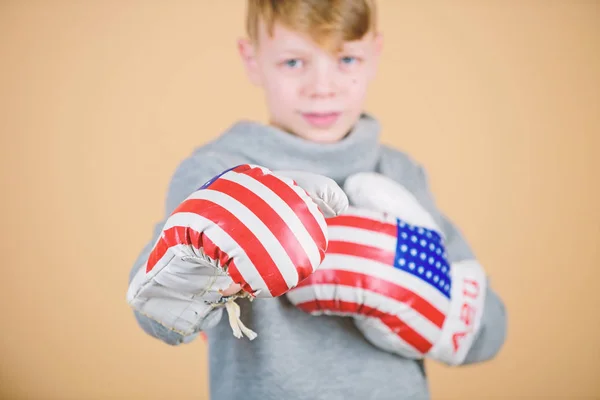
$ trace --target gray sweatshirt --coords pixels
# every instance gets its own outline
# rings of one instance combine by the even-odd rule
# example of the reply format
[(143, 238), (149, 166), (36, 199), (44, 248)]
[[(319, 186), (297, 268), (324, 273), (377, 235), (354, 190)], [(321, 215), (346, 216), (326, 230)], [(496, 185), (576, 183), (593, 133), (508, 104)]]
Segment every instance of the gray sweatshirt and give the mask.
[[(241, 320), (259, 336), (253, 341), (233, 337), (226, 314), (220, 309), (210, 316), (212, 328), (205, 330), (209, 347), (210, 392), (212, 400), (254, 399), (267, 400), (371, 400), (429, 399), (429, 390), (423, 362), (407, 359), (378, 349), (366, 341), (348, 317), (312, 316), (295, 309), (283, 295), (279, 298), (238, 302), (242, 309)], [(374, 118), (365, 113), (348, 137), (335, 144), (317, 144), (255, 122), (245, 121), (237, 122), (215, 140), (198, 148), (177, 167), (169, 186), (164, 220), (158, 222), (151, 237), (131, 269), (130, 279), (145, 262), (168, 216), (186, 197), (211, 178), (226, 169), (239, 164), (254, 163), (275, 170), (298, 169), (326, 175), (341, 185), (349, 175), (364, 171), (375, 171), (391, 177), (405, 186), (435, 218), (447, 237), (446, 249), (451, 262), (472, 258), (472, 250), (455, 225), (437, 209), (428, 185), (425, 170), (407, 154), (381, 144), (379, 140), (380, 126)], [(485, 304), (482, 328), (464, 363), (470, 364), (489, 360), (497, 354), (505, 341), (506, 317), (504, 303), (489, 286)], [(185, 338), (134, 312), (140, 326), (147, 334), (170, 345), (181, 345), (195, 339), (198, 335)]]

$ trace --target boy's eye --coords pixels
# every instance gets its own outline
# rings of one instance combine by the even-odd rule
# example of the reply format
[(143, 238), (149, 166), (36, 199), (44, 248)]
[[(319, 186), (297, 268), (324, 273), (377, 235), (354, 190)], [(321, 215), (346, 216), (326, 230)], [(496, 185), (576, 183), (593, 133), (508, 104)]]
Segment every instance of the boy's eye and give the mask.
[(302, 61), (298, 59), (291, 59), (284, 61), (284, 63), (283, 63), (286, 67), (293, 68), (298, 68), (302, 66)]
[(357, 62), (357, 58), (352, 56), (344, 56), (346, 57), (342, 57), (340, 61), (345, 65), (351, 65)]

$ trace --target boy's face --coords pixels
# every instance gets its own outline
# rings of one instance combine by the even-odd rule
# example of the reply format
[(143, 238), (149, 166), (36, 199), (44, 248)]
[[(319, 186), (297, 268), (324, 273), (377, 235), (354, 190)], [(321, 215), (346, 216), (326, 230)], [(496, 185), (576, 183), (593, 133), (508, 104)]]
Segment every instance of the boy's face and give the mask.
[(342, 51), (338, 55), (333, 55), (320, 47), (307, 37), (276, 24), (274, 29), (273, 36), (269, 36), (264, 26), (260, 30), (256, 46), (245, 40), (239, 41), (239, 47), (248, 75), (252, 82), (263, 89), (270, 115), (270, 123), (279, 128), (311, 141), (325, 143), (338, 141), (348, 133), (363, 111), (368, 85), (375, 76), (381, 47), (381, 35), (369, 33), (359, 41), (345, 43)]

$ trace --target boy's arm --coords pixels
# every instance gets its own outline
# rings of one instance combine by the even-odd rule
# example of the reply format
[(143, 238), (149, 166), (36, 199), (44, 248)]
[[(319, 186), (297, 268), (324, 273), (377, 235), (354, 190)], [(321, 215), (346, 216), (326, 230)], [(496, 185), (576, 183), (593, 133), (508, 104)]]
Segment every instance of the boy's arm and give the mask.
[[(506, 333), (506, 311), (502, 300), (491, 287), (490, 281), (488, 281), (480, 330), (476, 338), (462, 363), (463, 365), (476, 363), (486, 361), (492, 359), (499, 352), (505, 341)], [(465, 239), (454, 224), (445, 216), (440, 214), (439, 218), (442, 222), (442, 228), (447, 238), (446, 247), (447, 252), (450, 262), (456, 262), (468, 259), (474, 259), (471, 251)]]
[[(166, 199), (164, 219), (155, 225), (151, 239), (140, 252), (130, 271), (129, 278), (129, 284), (138, 270), (145, 265), (152, 249), (162, 231), (167, 218), (190, 194), (207, 181), (222, 171), (232, 166), (235, 161), (229, 157), (197, 150), (194, 154), (179, 164), (169, 184)], [(200, 329), (192, 335), (184, 336), (133, 310), (134, 315), (139, 326), (149, 335), (171, 345), (177, 345), (193, 341), (200, 334)], [(215, 326), (221, 318), (223, 308), (216, 308), (206, 317), (203, 326)]]
[[(506, 335), (506, 310), (503, 302), (493, 289), (488, 281), (480, 330), (468, 353), (462, 364), (471, 364), (489, 360), (496, 356), (504, 344)], [(417, 197), (423, 201), (425, 205), (437, 218), (446, 237), (446, 250), (450, 262), (456, 262), (476, 259), (469, 244), (456, 225), (446, 216), (435, 207), (435, 201), (429, 187), (427, 176), (423, 167), (417, 165), (417, 179), (414, 186)]]
[[(455, 263), (467, 260), (477, 260), (468, 242), (459, 229), (437, 206), (429, 184), (427, 173), (423, 166), (405, 153), (387, 146), (383, 146), (381, 162), (379, 168), (381, 173), (393, 179), (410, 191), (424, 208), (436, 219), (437, 224), (443, 231), (446, 238), (445, 246), (449, 262)], [(496, 356), (505, 342), (507, 325), (507, 319), (505, 307), (502, 300), (494, 290), (488, 278), (480, 329), (467, 354), (461, 364), (471, 364), (490, 360)], [(485, 265), (479, 263), (482, 267), (485, 271)]]

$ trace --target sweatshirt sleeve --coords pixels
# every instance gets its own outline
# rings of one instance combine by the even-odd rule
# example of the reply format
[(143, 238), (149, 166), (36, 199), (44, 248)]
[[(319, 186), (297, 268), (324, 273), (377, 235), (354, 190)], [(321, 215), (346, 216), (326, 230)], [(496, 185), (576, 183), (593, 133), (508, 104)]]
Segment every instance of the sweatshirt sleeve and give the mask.
[[(426, 171), (421, 165), (404, 153), (387, 147), (384, 151), (380, 167), (382, 173), (391, 177), (409, 189), (419, 201), (436, 219), (444, 232), (446, 239), (446, 250), (450, 262), (457, 262), (465, 260), (477, 260), (470, 245), (458, 227), (437, 207), (435, 199), (431, 191)], [(507, 317), (504, 303), (493, 287), (488, 276), (487, 288), (484, 305), (481, 328), (467, 355), (462, 363), (463, 365), (483, 362), (494, 358), (499, 352), (503, 346), (506, 338), (507, 322)], [(485, 265), (480, 263), (484, 269)]]
[[(200, 149), (195, 151), (192, 155), (181, 162), (176, 169), (169, 183), (167, 192), (163, 219), (156, 223), (151, 234), (151, 238), (142, 249), (130, 269), (129, 278), (129, 284), (138, 270), (145, 265), (153, 247), (156, 242), (169, 215), (193, 192), (217, 174), (239, 163), (230, 156), (203, 151)], [(199, 329), (193, 334), (185, 337), (178, 333), (168, 329), (157, 322), (133, 310), (134, 316), (140, 328), (147, 334), (168, 344), (173, 346), (191, 342), (201, 333)], [(221, 317), (222, 309), (218, 308), (211, 312), (206, 318), (211, 320), (210, 326), (218, 323)]]
[[(488, 361), (497, 355), (505, 342), (507, 321), (505, 306), (503, 301), (494, 290), (488, 276), (488, 282), (484, 305), (481, 328), (471, 348), (462, 364), (464, 365)], [(435, 205), (435, 201), (431, 193), (426, 173), (422, 166), (417, 165), (417, 185), (420, 196), (424, 198), (427, 204), (437, 218), (446, 237), (446, 249), (450, 262), (457, 262), (468, 259), (477, 260), (468, 242), (458, 227), (442, 212)]]

